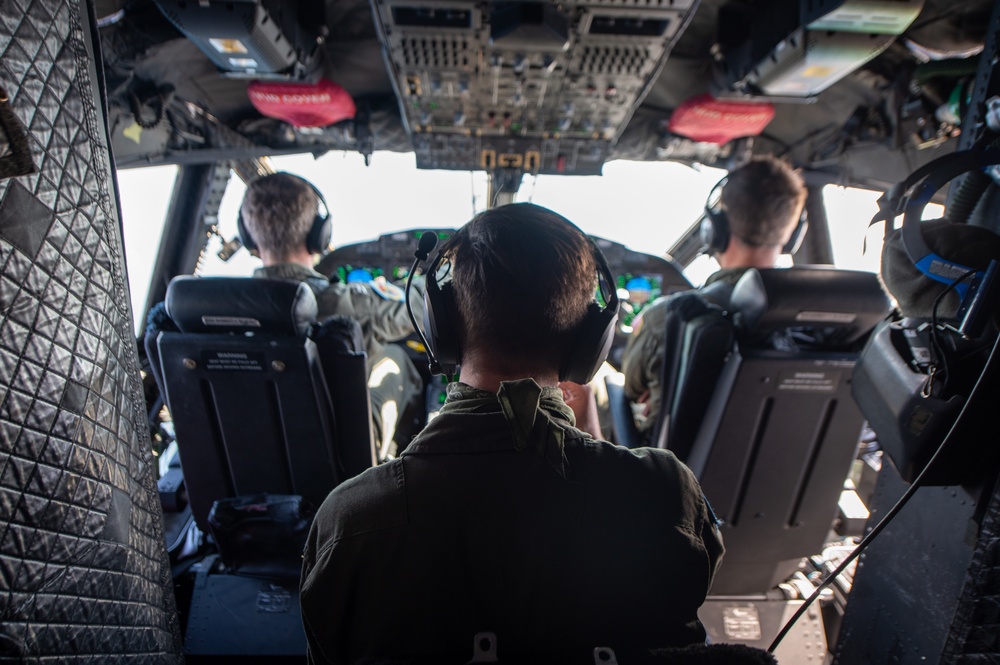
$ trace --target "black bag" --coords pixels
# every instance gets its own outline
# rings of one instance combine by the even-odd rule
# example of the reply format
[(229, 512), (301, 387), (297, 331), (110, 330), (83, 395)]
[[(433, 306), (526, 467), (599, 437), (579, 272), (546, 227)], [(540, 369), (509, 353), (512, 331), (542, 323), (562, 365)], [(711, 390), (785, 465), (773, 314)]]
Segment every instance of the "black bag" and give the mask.
[(252, 576), (298, 578), (301, 570), (302, 555), (309, 529), (316, 511), (310, 502), (297, 495), (281, 495), (259, 494), (219, 500), (214, 502), (208, 516), (209, 525), (223, 561), (232, 572)]

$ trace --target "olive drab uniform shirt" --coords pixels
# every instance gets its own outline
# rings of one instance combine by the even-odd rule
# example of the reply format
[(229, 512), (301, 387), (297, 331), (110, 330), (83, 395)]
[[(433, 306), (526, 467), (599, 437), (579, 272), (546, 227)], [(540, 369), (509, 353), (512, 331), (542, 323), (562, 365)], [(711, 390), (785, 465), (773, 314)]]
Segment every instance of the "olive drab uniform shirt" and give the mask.
[(557, 387), (540, 388), (531, 378), (503, 383), (497, 395), (462, 384), (451, 384), (441, 412), (396, 460), (370, 469), (335, 488), (318, 511), (305, 548), (300, 602), (311, 663), (345, 664), (369, 657), (467, 662), (476, 633), (494, 632), (498, 651), (505, 660), (548, 652), (592, 655), (595, 646), (609, 646), (618, 652), (705, 642), (705, 631), (695, 614), (705, 598), (723, 551), (718, 526), (692, 473), (668, 451), (652, 449), (631, 450), (594, 439), (574, 427), (574, 418)]
[[(402, 339), (414, 331), (406, 309), (404, 295), (402, 289), (390, 283), (332, 283), (320, 273), (299, 264), (284, 263), (255, 269), (254, 276), (272, 279), (289, 279), (306, 282), (316, 293), (319, 318), (334, 315), (345, 315), (357, 321), (361, 327), (369, 359), (378, 358), (386, 343)], [(422, 320), (424, 303), (422, 282), (414, 281), (413, 312), (418, 321)]]
[[(661, 298), (642, 311), (642, 324), (629, 338), (623, 358), (624, 388), (627, 397), (634, 402), (648, 390), (647, 410), (649, 415), (636, 423), (643, 437), (649, 438), (656, 423), (662, 400), (663, 388), (660, 384), (663, 375), (665, 322), (671, 303), (672, 295)], [(726, 308), (732, 289), (748, 268), (730, 268), (714, 272), (699, 291), (709, 302)]]

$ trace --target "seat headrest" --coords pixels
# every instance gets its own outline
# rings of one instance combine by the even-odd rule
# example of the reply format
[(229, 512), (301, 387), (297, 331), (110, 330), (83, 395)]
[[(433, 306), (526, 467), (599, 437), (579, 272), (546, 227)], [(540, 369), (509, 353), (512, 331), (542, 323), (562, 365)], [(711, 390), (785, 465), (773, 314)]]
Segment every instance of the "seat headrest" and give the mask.
[(166, 302), (167, 313), (181, 331), (187, 333), (263, 333), (277, 335), (304, 336), (318, 315), (315, 295), (309, 286), (303, 282), (242, 277), (204, 277), (180, 276), (173, 279), (167, 287)]
[(752, 339), (762, 339), (775, 332), (806, 329), (822, 333), (824, 338), (837, 344), (851, 344), (863, 337), (891, 312), (891, 304), (873, 273), (815, 267), (782, 269), (750, 269), (737, 282), (730, 300), (731, 310), (737, 314), (742, 334)]

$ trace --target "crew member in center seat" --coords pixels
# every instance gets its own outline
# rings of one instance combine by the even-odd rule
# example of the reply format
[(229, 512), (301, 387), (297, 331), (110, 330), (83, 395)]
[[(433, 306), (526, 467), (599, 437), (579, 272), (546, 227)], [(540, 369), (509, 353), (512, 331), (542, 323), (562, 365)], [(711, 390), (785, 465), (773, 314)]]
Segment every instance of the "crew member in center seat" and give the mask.
[[(357, 320), (362, 328), (368, 358), (369, 380), (375, 434), (380, 459), (394, 456), (397, 446), (404, 447), (412, 434), (407, 426), (422, 405), (423, 382), (418, 371), (402, 348), (389, 342), (401, 340), (413, 332), (401, 289), (383, 279), (368, 283), (334, 283), (313, 269), (315, 256), (330, 245), (332, 222), (325, 202), (317, 189), (309, 182), (297, 176), (282, 172), (261, 177), (248, 185), (240, 210), (238, 225), (242, 242), (249, 249), (258, 252), (264, 266), (255, 270), (254, 277), (303, 281), (315, 291), (320, 319), (333, 315), (344, 315)], [(422, 282), (417, 282), (418, 289), (422, 289)]]
[[(787, 163), (773, 157), (765, 156), (754, 158), (743, 166), (732, 171), (713, 191), (722, 185), (721, 201), (718, 209), (708, 205), (702, 231), (706, 251), (714, 256), (721, 269), (709, 277), (698, 293), (710, 303), (726, 308), (733, 287), (749, 268), (774, 268), (780, 254), (793, 254), (807, 229), (802, 214), (807, 194), (802, 179)], [(643, 416), (637, 424), (642, 435), (650, 442), (660, 408), (663, 388), (660, 383), (665, 357), (665, 320), (671, 307), (678, 306), (686, 294), (681, 293), (662, 298), (644, 310), (636, 322), (623, 357), (624, 389), (629, 399), (643, 406)]]
[(717, 523), (692, 473), (667, 450), (631, 450), (595, 439), (578, 429), (558, 385), (562, 377), (584, 384), (603, 361), (618, 312), (595, 303), (597, 283), (614, 284), (601, 252), (577, 227), (549, 209), (516, 203), (483, 212), (452, 236), (426, 274), (430, 345), (436, 356), (458, 359), (461, 379), (449, 385), (447, 400), (439, 413), (396, 460), (368, 470), (334, 489), (318, 511), (304, 551), (301, 604), (311, 663), (347, 664), (367, 658), (441, 663), (469, 661), (477, 633), (492, 632), (501, 662), (583, 662), (599, 646), (611, 647), (623, 663), (657, 648), (705, 643), (706, 633), (697, 616), (724, 550)]

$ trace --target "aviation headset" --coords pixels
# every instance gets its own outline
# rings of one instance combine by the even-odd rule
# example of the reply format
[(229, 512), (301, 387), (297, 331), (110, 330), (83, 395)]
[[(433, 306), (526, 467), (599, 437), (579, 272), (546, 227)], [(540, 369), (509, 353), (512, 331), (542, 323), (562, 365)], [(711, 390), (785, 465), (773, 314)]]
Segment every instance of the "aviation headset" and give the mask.
[[(889, 190), (879, 201), (880, 209), (871, 222), (886, 221), (886, 236), (893, 232), (893, 219), (903, 212), (903, 225), (897, 237), (903, 252), (893, 253), (914, 276), (918, 273), (947, 287), (935, 297), (929, 327), (922, 318), (889, 323), (876, 331), (855, 367), (852, 389), (864, 413), (878, 435), (884, 451), (906, 481), (915, 482), (918, 475), (924, 484), (942, 485), (965, 484), (978, 468), (968, 463), (977, 453), (969, 447), (965, 434), (946, 450), (941, 450), (941, 435), (949, 426), (954, 430), (958, 410), (968, 401), (973, 376), (978, 386), (984, 374), (984, 351), (995, 344), (996, 331), (984, 334), (1000, 300), (1000, 282), (997, 278), (999, 261), (993, 257), (983, 269), (980, 256), (973, 261), (980, 267), (972, 268), (941, 256), (929, 249), (920, 213), (937, 190), (960, 174), (1000, 162), (1000, 150), (964, 150), (932, 161)], [(947, 292), (955, 291), (961, 301), (956, 316), (957, 324), (938, 325), (936, 310)], [(891, 280), (903, 289), (912, 282), (904, 277)], [(903, 309), (906, 293), (896, 294)], [(983, 425), (971, 415), (973, 429)], [(938, 462), (931, 468), (932, 453)]]
[(990, 313), (982, 304), (983, 298), (993, 295), (987, 293), (987, 285), (992, 289), (997, 265), (992, 265), (984, 270), (977, 270), (940, 256), (930, 249), (923, 235), (920, 221), (925, 206), (939, 189), (954, 178), (967, 172), (1000, 163), (1000, 150), (989, 148), (966, 150), (946, 155), (926, 164), (881, 196), (878, 202), (880, 210), (873, 218), (870, 225), (880, 221), (886, 221), (886, 236), (892, 231), (892, 221), (901, 211), (904, 215), (901, 231), (903, 246), (909, 258), (922, 274), (953, 289), (961, 301), (957, 316), (962, 322), (962, 333), (974, 336)]
[[(573, 342), (560, 362), (559, 379), (584, 384), (591, 380), (607, 356), (613, 340), (618, 316), (619, 300), (610, 268), (603, 253), (593, 240), (587, 237), (598, 269), (598, 291), (604, 304), (593, 302), (573, 335)], [(426, 275), (424, 326), (428, 334), (428, 346), (432, 372), (452, 374), (463, 356), (459, 338), (459, 317), (453, 283), (452, 264), (448, 256), (450, 249), (465, 231), (464, 226), (441, 250), (430, 265)], [(422, 236), (417, 256), (421, 260), (419, 252), (424, 251), (424, 257), (433, 247), (433, 243), (425, 243)]]
[[(920, 486), (928, 485), (964, 485), (968, 480), (968, 471), (977, 467), (983, 451), (970, 449), (969, 442), (978, 443), (976, 422), (963, 432), (959, 428), (973, 399), (983, 388), (984, 380), (993, 368), (999, 339), (994, 339), (985, 362), (981, 356), (969, 356), (968, 361), (982, 368), (971, 389), (957, 399), (936, 398), (918, 386), (919, 396), (905, 394), (913, 386), (892, 368), (892, 362), (880, 362), (880, 356), (903, 358), (905, 343), (879, 343), (880, 334), (893, 331), (889, 325), (874, 333), (855, 368), (852, 392), (883, 445), (885, 453), (911, 484), (901, 497), (868, 532), (852, 553), (830, 572), (781, 629), (768, 648), (772, 653), (794, 624), (827, 587), (858, 557), (895, 517)], [(869, 226), (884, 220), (886, 237), (892, 232), (893, 220), (903, 212), (902, 245), (909, 259), (922, 274), (956, 291), (961, 299), (958, 318), (962, 320), (958, 331), (963, 339), (981, 334), (984, 321), (996, 307), (998, 262), (994, 260), (981, 272), (941, 257), (929, 249), (922, 230), (921, 213), (935, 192), (955, 177), (971, 170), (1000, 163), (1000, 151), (989, 148), (960, 151), (931, 161), (891, 188), (878, 201), (879, 209)], [(944, 433), (938, 437), (934, 427), (938, 418), (946, 421), (938, 426)], [(905, 474), (915, 461), (919, 461), (912, 477)], [(960, 448), (948, 454), (946, 445)]]
[[(288, 175), (307, 185), (316, 194), (318, 206), (316, 214), (312, 222), (309, 232), (306, 237), (306, 246), (308, 251), (313, 254), (322, 254), (328, 247), (332, 238), (332, 222), (330, 212), (324, 197), (317, 187), (307, 180), (296, 175), (284, 172), (278, 172), (282, 175)], [(244, 221), (241, 204), (237, 219), (237, 227), (239, 236), (242, 243), (249, 251), (257, 251), (258, 247)]]
[[(732, 233), (727, 214), (721, 207), (721, 191), (728, 181), (728, 175), (719, 181), (710, 192), (705, 207), (705, 214), (700, 227), (700, 234), (705, 252), (714, 255), (725, 251), (729, 244)], [(808, 227), (807, 215), (803, 209), (797, 224), (787, 242), (782, 246), (781, 254), (794, 254), (800, 247)]]

